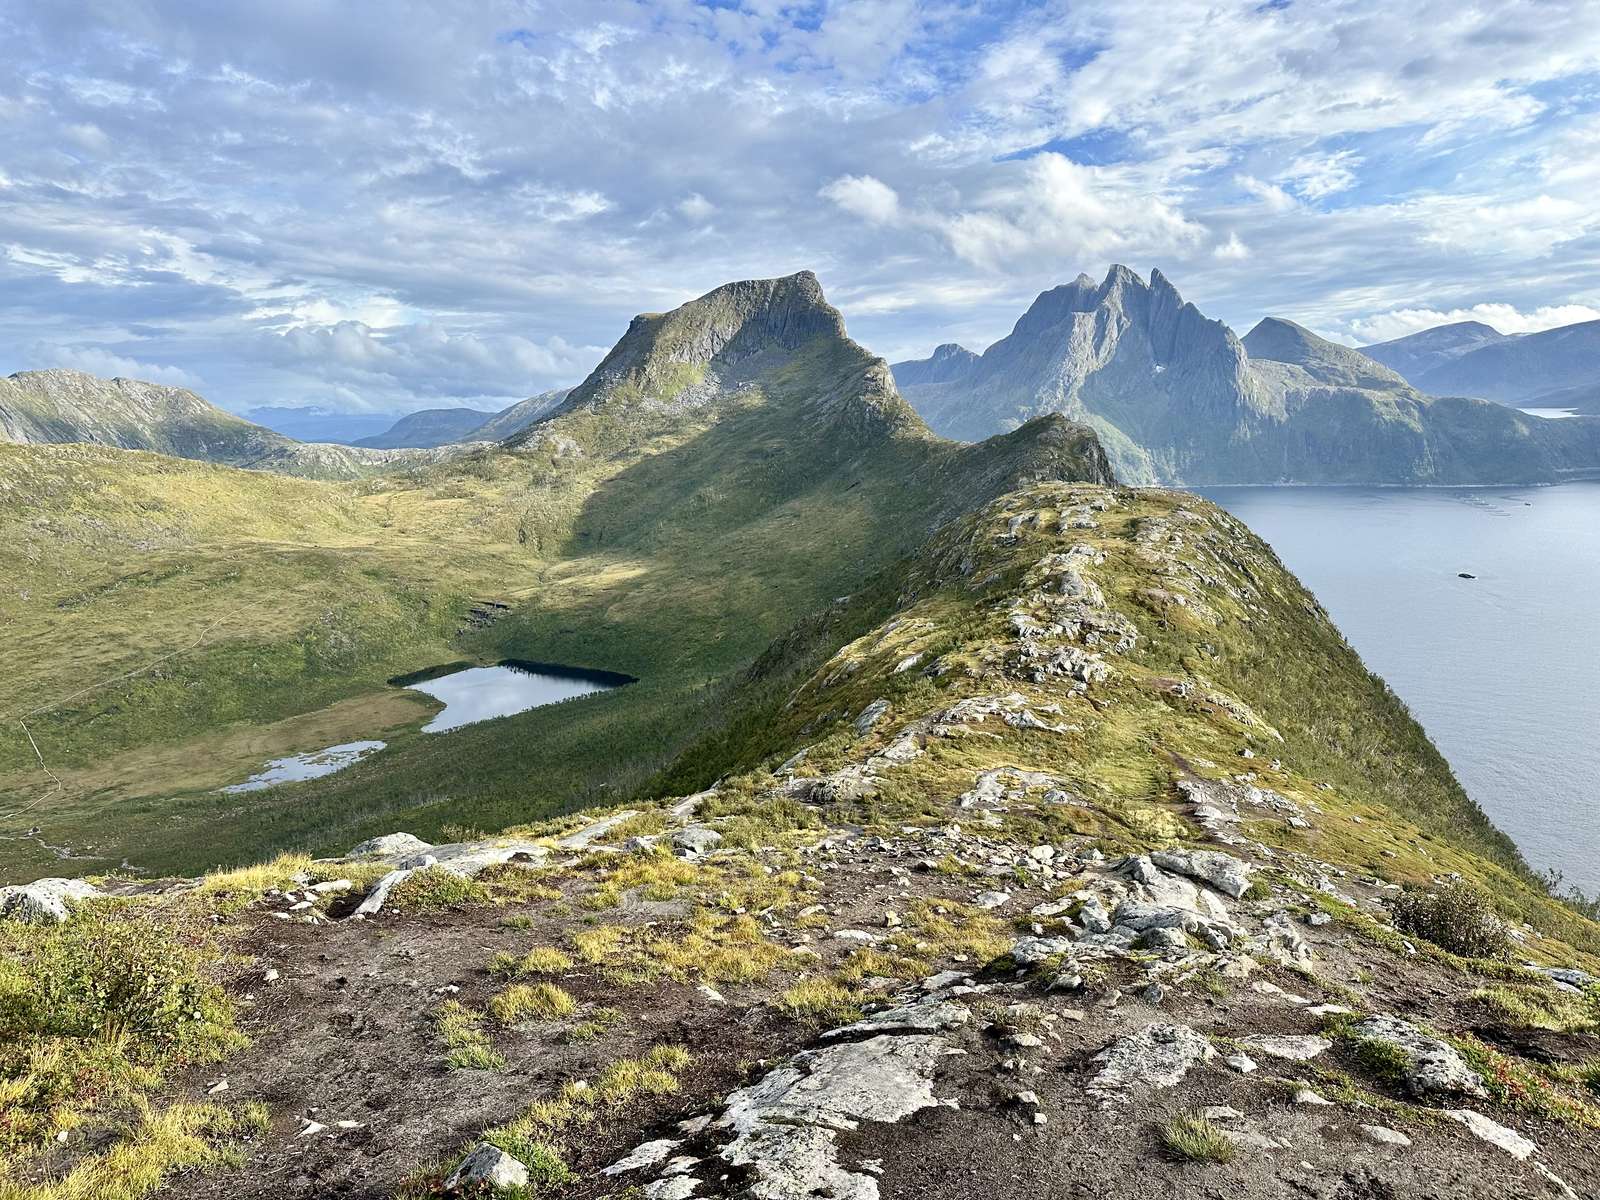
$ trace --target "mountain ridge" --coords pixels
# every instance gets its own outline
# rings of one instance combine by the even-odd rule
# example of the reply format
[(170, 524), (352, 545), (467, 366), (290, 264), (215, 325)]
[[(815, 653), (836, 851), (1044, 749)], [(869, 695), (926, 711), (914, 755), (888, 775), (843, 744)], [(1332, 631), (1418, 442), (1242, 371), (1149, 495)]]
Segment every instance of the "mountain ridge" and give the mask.
[[(1146, 281), (1119, 264), (1097, 285), (1086, 276), (1040, 294), (1008, 334), (953, 377), (903, 385), (903, 392), (938, 432), (957, 437), (982, 437), (1044, 411), (1059, 411), (1096, 429), (1121, 480), (1162, 484), (1301, 483), (1428, 484), (1537, 483), (1600, 473), (1600, 429), (1588, 422), (1550, 422), (1518, 414), (1483, 400), (1428, 397), (1381, 363), (1279, 318), (1267, 318), (1242, 341), (1222, 323), (1207, 318), (1157, 270)], [(910, 379), (930, 378), (926, 360), (895, 366)]]

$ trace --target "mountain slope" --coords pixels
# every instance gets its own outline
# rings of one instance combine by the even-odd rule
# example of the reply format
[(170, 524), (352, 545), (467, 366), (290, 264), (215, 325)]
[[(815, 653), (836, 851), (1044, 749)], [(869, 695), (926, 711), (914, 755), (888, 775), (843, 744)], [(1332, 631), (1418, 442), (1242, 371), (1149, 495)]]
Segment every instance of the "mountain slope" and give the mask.
[[(812, 276), (731, 285), (669, 313), (641, 317), (567, 404), (504, 446), (478, 446), (433, 463), (437, 451), (349, 451), (419, 457), (415, 468), (342, 484), (303, 485), (303, 529), (276, 535), (231, 524), (228, 514), (280, 480), (81, 447), (10, 447), (0, 462), (0, 566), (16, 586), (0, 595), (0, 613), (24, 653), (0, 686), (0, 711), (40, 709), (28, 727), (67, 793), (42, 812), (0, 822), (0, 867), (45, 873), (52, 859), (21, 834), (38, 824), (44, 843), (153, 869), (194, 869), (267, 844), (332, 843), (407, 811), (421, 828), (500, 825), (635, 790), (717, 716), (715, 684), (738, 672), (799, 617), (852, 594), (941, 525), (1000, 493), (1044, 479), (1108, 480), (1107, 460), (1091, 432), (1054, 416), (975, 447), (937, 439), (895, 391), (886, 365), (852, 342)], [(613, 693), (437, 735), (361, 723), (396, 700), (382, 680), (464, 657), (558, 662), (628, 673), (641, 682)], [(370, 736), (380, 729), (390, 748), (343, 773), (292, 786), (293, 805), (244, 804), (214, 791), (257, 770), (265, 752), (287, 755)], [(18, 729), (0, 728), (0, 796), (26, 803), (53, 786)], [(182, 787), (151, 762), (182, 762)], [(157, 675), (136, 672), (174, 650)]]
[(419, 410), (402, 416), (388, 429), (381, 433), (360, 438), (353, 443), (357, 446), (380, 449), (407, 448), (430, 448), (453, 442), (473, 440), (470, 436), (473, 431), (494, 415), (472, 408), (442, 408)]
[(1504, 403), (1518, 403), (1557, 389), (1595, 385), (1600, 379), (1600, 321), (1591, 321), (1493, 342), (1434, 367), (1413, 380), (1418, 389), (1434, 394), (1453, 394), (1481, 396)]
[(223, 411), (189, 390), (125, 379), (103, 380), (82, 372), (58, 369), (17, 373), (0, 381), (0, 440), (25, 444), (87, 442), (243, 466), (295, 444), (293, 440)]
[(434, 448), (456, 443), (493, 442), (505, 440), (553, 412), (572, 389), (555, 389), (535, 395), (497, 412), (490, 413), (468, 408), (428, 409), (405, 415), (384, 432), (357, 440), (353, 445), (382, 449), (407, 448)]
[(1414, 384), (1429, 371), (1483, 347), (1508, 341), (1513, 339), (1483, 323), (1467, 321), (1438, 326), (1386, 342), (1360, 347), (1362, 353), (1397, 372)]
[[(735, 1200), (1051, 1200), (1225, 1195), (1243, 1200), (1588, 1196), (1600, 1176), (1593, 1069), (1598, 928), (1541, 892), (1457, 785), (1423, 733), (1259, 538), (1207, 502), (1165, 491), (1048, 484), (1000, 497), (948, 526), (876, 584), (872, 605), (830, 605), (791, 629), (728, 691), (717, 729), (680, 761), (683, 785), (601, 811), (429, 844), (396, 820), (378, 842), (340, 844), (333, 860), (292, 855), (196, 881), (111, 881), (61, 926), (0, 925), (0, 955), (12, 997), (45, 996), (63, 958), (112, 1016), (180, 1008), (185, 1023), (127, 1022), (127, 1038), (16, 1000), (9, 1032), (25, 1062), (73, 1061), (58, 1087), (11, 1088), (0, 1100), (25, 1178), (70, 1167), (121, 1182), (130, 1158), (172, 1198), (435, 1197), (470, 1153), (529, 1183), (511, 1195), (572, 1200), (609, 1196)], [(215, 1064), (132, 1076), (157, 1113), (184, 1097), (194, 1141), (146, 1138), (105, 1095), (122, 1059), (177, 1069), (206, 1049)], [(1456, 954), (1475, 924), (1491, 957)], [(1431, 897), (1449, 916), (1418, 925)], [(67, 958), (82, 938), (102, 953)]]
[[(1588, 422), (1545, 422), (1482, 401), (1430, 399), (1380, 364), (1285, 321), (1269, 318), (1242, 343), (1226, 326), (1206, 318), (1157, 271), (1148, 283), (1119, 265), (1098, 285), (1085, 276), (1041, 295), (1008, 336), (952, 377), (904, 385), (905, 394), (937, 431), (956, 437), (981, 437), (1043, 412), (1061, 412), (1096, 429), (1120, 479), (1171, 484), (1280, 483), (1438, 484), (1547, 482), (1600, 470), (1600, 428)], [(909, 379), (930, 378), (927, 361), (896, 366)]]
[(121, 378), (106, 380), (77, 371), (51, 370), (19, 373), (0, 380), (0, 441), (26, 445), (95, 444), (121, 449), (145, 451), (254, 470), (318, 479), (356, 479), (380, 470), (427, 465), (457, 452), (452, 450), (383, 450), (329, 443), (302, 443), (224, 411), (188, 390)]
[(539, 393), (505, 409), (473, 428), (469, 440), (480, 441), (503, 441), (555, 410), (570, 392), (571, 388), (560, 388)]

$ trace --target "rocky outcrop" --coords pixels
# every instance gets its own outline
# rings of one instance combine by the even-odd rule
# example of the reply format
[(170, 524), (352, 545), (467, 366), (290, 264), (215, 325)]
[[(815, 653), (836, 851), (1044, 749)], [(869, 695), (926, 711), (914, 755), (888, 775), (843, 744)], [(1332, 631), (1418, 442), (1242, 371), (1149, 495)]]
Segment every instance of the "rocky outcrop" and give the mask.
[(0, 888), (0, 918), (35, 924), (59, 923), (69, 919), (72, 904), (100, 895), (99, 890), (82, 879), (45, 878), (26, 884)]
[(1463, 1095), (1485, 1098), (1488, 1094), (1482, 1077), (1468, 1065), (1457, 1050), (1442, 1040), (1425, 1033), (1410, 1023), (1392, 1016), (1380, 1015), (1357, 1022), (1352, 1029), (1356, 1036), (1389, 1049), (1404, 1061), (1403, 1082), (1413, 1095), (1423, 1098)]

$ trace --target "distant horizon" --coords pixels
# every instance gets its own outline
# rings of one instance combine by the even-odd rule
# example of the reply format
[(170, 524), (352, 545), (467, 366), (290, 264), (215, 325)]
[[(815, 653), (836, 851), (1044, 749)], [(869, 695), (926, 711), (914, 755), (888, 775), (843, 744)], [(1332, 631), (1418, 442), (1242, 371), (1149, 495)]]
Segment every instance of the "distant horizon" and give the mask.
[(0, 16), (9, 52), (1, 73), (1, 343), (6, 371), (61, 366), (187, 386), (237, 411), (276, 404), (401, 413), (432, 407), (491, 407), (582, 378), (638, 311), (669, 308), (726, 281), (816, 269), (860, 342), (896, 362), (952, 340), (977, 349), (997, 341), (1038, 291), (1115, 262), (1161, 267), (1201, 310), (1242, 332), (1263, 314), (1286, 317), (1347, 346), (1382, 341), (1434, 325), (1476, 319), (1513, 334), (1600, 318), (1600, 28), (1579, 0), (1503, 0), (1471, 8), (1430, 0), (1401, 11), (1374, 1), (1188, 3), (985, 0), (955, 7), (912, 0), (597, 0), (456, 7), (422, 1), (375, 23), (345, 6), (285, 5), (223, 14), (173, 0), (107, 8), (69, 0)]

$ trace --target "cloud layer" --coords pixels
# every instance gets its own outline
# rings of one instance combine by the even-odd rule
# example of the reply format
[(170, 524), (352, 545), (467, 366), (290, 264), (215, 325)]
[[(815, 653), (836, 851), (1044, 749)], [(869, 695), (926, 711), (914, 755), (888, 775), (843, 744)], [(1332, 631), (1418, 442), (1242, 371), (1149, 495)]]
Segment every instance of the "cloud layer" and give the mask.
[(58, 0), (0, 9), (0, 369), (66, 365), (188, 384), (235, 410), (272, 403), (399, 411), (456, 402), (488, 407), (582, 377), (638, 311), (668, 307), (729, 279), (816, 269), (860, 341), (893, 358), (956, 339), (979, 347), (1001, 335), (1037, 291), (1114, 261), (1161, 269), (1207, 311), (1240, 327), (1276, 312), (1348, 341), (1376, 340), (1468, 314), (1512, 333), (1600, 313), (1600, 29), (1586, 0), (1422, 0), (1404, 7), (1367, 0), (1104, 0), (1095, 4), (999, 0), (494, 0), (472, 5), (396, 0), (376, 22), (367, 7), (295, 0), (248, 6), (195, 5), (184, 0)]

